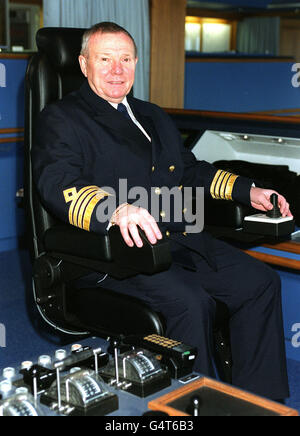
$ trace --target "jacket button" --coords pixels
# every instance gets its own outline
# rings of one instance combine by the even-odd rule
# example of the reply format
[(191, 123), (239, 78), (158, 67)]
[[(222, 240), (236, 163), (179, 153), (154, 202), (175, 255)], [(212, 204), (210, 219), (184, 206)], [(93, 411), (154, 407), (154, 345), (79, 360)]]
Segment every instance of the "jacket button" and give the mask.
[(168, 231), (166, 231), (166, 236), (169, 237), (170, 236), (170, 232)]
[(177, 188), (180, 190), (182, 190), (183, 186), (184, 185), (181, 185)]
[(155, 193), (156, 195), (160, 195), (161, 193), (161, 189), (158, 187), (155, 188)]
[(156, 171), (155, 170), (155, 166), (152, 166), (152, 172)]
[(175, 168), (174, 164), (173, 166), (172, 164), (169, 168), (170, 173), (171, 172), (174, 172)]
[(160, 215), (163, 219), (166, 215), (166, 212), (165, 211), (161, 211), (160, 214)]

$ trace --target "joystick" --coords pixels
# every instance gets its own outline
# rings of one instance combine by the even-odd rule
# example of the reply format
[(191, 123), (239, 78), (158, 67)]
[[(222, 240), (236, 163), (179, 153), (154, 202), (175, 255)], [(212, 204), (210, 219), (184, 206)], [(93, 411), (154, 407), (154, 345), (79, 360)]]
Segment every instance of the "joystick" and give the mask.
[(270, 200), (274, 208), (267, 212), (267, 217), (272, 218), (281, 218), (282, 216), (282, 215), (278, 206), (278, 195), (274, 193), (274, 194), (271, 195)]
[(202, 401), (199, 395), (193, 395), (190, 400), (186, 410), (187, 413), (192, 416), (200, 416), (200, 410), (202, 403)]
[(276, 237), (285, 237), (290, 235), (294, 232), (295, 226), (295, 222), (293, 217), (282, 217), (278, 204), (278, 195), (275, 193), (273, 193), (270, 198), (273, 208), (266, 213), (262, 213), (249, 216), (244, 218), (243, 230), (248, 233)]

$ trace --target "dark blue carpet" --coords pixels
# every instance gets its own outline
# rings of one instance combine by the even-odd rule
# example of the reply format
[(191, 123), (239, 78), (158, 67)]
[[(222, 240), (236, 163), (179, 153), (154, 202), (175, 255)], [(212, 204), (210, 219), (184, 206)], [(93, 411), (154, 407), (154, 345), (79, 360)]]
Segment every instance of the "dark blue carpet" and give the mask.
[[(8, 366), (16, 366), (25, 360), (31, 360), (35, 361), (39, 355), (46, 354), (53, 354), (54, 351), (61, 346), (73, 343), (77, 338), (61, 334), (48, 327), (41, 318), (36, 309), (33, 301), (31, 283), (31, 264), (28, 253), (24, 250), (0, 253), (0, 324), (5, 325), (6, 335), (6, 348), (0, 348), (0, 370)], [(290, 398), (286, 401), (286, 405), (300, 411), (300, 362), (293, 360), (288, 360), (288, 370), (291, 394)]]
[(0, 348), (0, 369), (7, 366), (14, 366), (25, 360), (35, 360), (39, 355), (51, 353), (61, 346), (76, 342), (77, 338), (69, 335), (64, 335), (56, 331), (50, 327), (43, 321), (38, 312), (33, 299), (31, 278), (32, 274), (31, 262), (28, 253), (23, 250), (0, 253), (0, 324), (5, 325), (6, 335), (6, 348)]

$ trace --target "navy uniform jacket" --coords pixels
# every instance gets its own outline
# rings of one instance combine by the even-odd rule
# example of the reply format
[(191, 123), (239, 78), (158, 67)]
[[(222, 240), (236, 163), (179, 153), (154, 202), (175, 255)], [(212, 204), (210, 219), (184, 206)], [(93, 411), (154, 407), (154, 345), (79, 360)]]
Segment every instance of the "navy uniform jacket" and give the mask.
[[(79, 90), (72, 93), (61, 100), (45, 108), (40, 115), (33, 150), (33, 163), (34, 179), (44, 205), (50, 212), (61, 220), (89, 231), (103, 234), (107, 232), (108, 222), (98, 222), (97, 217), (97, 207), (106, 199), (109, 192), (106, 188), (111, 187), (116, 193), (116, 206), (119, 205), (118, 191), (120, 179), (126, 179), (128, 190), (136, 186), (144, 187), (150, 195), (151, 188), (167, 187), (171, 189), (175, 187), (204, 187), (206, 194), (218, 198), (229, 198), (245, 204), (250, 204), (251, 180), (220, 171), (206, 161), (197, 161), (192, 153), (183, 147), (179, 132), (168, 115), (156, 105), (129, 97), (128, 101), (136, 118), (151, 137), (151, 144), (136, 125), (127, 119), (107, 102), (93, 92), (86, 81)], [(174, 223), (171, 218), (170, 222), (162, 224), (162, 230), (179, 244), (194, 250), (206, 258), (211, 258), (212, 244), (210, 236), (205, 233), (183, 235), (182, 224)]]

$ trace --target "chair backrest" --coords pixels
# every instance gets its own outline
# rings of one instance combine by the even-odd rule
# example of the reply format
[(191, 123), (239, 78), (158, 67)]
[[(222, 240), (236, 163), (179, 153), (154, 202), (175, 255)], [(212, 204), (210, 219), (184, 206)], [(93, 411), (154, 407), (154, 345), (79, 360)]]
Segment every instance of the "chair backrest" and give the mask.
[(43, 206), (35, 188), (32, 175), (31, 154), (37, 116), (47, 104), (56, 101), (79, 87), (85, 78), (81, 72), (78, 60), (82, 38), (85, 29), (67, 28), (42, 28), (37, 33), (36, 39), (38, 52), (31, 57), (26, 73), (25, 84), (25, 154), (24, 183), (25, 209), (28, 225), (28, 243), (32, 259), (39, 257), (44, 252), (43, 241), (43, 236), (46, 230), (58, 222)]

